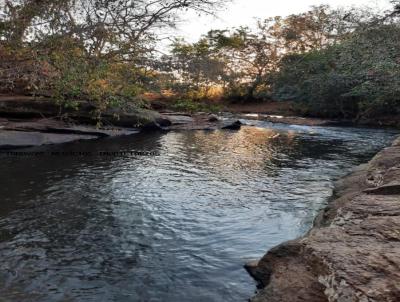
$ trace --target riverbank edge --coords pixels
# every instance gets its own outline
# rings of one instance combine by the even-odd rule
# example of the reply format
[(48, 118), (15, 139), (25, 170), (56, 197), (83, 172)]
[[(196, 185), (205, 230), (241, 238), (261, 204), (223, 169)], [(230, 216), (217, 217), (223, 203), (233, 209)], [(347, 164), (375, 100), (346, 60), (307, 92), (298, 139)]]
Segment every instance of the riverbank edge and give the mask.
[[(309, 126), (331, 126), (384, 128), (395, 128), (400, 129), (400, 115), (386, 115), (370, 118), (363, 117), (359, 119), (345, 118), (331, 118), (319, 116), (310, 116), (303, 112), (295, 101), (276, 101), (272, 100), (260, 102), (251, 101), (242, 103), (227, 101), (204, 100), (193, 103), (203, 105), (200, 107), (208, 107), (210, 108), (219, 107), (220, 111), (226, 112), (240, 116), (245, 116), (249, 114), (254, 116), (257, 115), (255, 118), (274, 123), (278, 123)], [(172, 98), (166, 98), (154, 97), (146, 99), (151, 107), (156, 110), (169, 110), (174, 111), (174, 105), (177, 101)]]
[(241, 122), (234, 118), (220, 118), (214, 114), (205, 113), (191, 114), (171, 112), (160, 113), (154, 110), (146, 109), (127, 104), (118, 108), (111, 108), (101, 112), (101, 119), (96, 118), (95, 113), (96, 107), (88, 102), (81, 102), (78, 110), (74, 108), (66, 108), (47, 98), (37, 98), (26, 96), (0, 96), (0, 150), (5, 150), (47, 145), (66, 143), (83, 140), (90, 140), (109, 137), (115, 137), (132, 135), (144, 131), (215, 130), (223, 129), (232, 130), (240, 130)]
[(328, 205), (317, 216), (311, 229), (305, 236), (281, 244), (268, 251), (260, 260), (247, 263), (244, 267), (259, 284), (260, 291), (249, 301), (256, 302), (289, 302), (306, 301), (310, 302), (389, 301), (400, 301), (400, 254), (400, 164), (400, 137), (397, 137), (392, 145), (380, 151), (371, 161), (356, 168), (352, 173), (336, 182), (334, 192)]

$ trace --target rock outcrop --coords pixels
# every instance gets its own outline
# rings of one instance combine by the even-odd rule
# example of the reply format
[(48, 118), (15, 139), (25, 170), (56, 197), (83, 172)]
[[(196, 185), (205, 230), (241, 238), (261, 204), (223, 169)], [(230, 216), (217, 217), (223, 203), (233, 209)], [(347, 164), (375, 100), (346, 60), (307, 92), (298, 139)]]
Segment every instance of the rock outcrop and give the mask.
[(136, 134), (140, 130), (132, 128), (110, 127), (105, 127), (99, 128), (92, 125), (76, 125), (67, 123), (59, 120), (47, 119), (40, 119), (17, 121), (10, 121), (6, 119), (0, 119), (0, 150), (5, 149), (10, 149), (37, 146), (44, 145), (65, 143), (80, 140), (89, 140), (107, 137), (115, 137)]
[(0, 150), (30, 147), (43, 145), (58, 144), (71, 142), (81, 140), (89, 140), (99, 138), (93, 135), (69, 134), (57, 134), (53, 133), (33, 132), (9, 131), (0, 131)]
[(191, 115), (175, 113), (168, 113), (162, 114), (148, 110), (135, 108), (111, 109), (102, 113), (102, 126), (98, 127), (93, 118), (87, 103), (82, 103), (79, 110), (68, 110), (64, 108), (63, 119), (57, 112), (57, 104), (46, 99), (35, 99), (31, 97), (4, 97), (0, 98), (0, 149), (11, 149), (70, 142), (80, 140), (88, 140), (106, 137), (112, 137), (136, 134), (140, 131), (199, 130), (215, 130), (222, 129), (239, 130), (241, 126), (241, 121), (226, 119), (221, 120), (208, 114), (197, 114)]
[(251, 302), (296, 302), (300, 301), (315, 302), (350, 302), (354, 301), (367, 302), (391, 302), (400, 301), (400, 137), (389, 147), (380, 152), (367, 164), (360, 166), (351, 174), (338, 182), (331, 203), (317, 216), (313, 228), (303, 237), (280, 245), (272, 249), (258, 262), (249, 263), (246, 268), (259, 283), (261, 289)]

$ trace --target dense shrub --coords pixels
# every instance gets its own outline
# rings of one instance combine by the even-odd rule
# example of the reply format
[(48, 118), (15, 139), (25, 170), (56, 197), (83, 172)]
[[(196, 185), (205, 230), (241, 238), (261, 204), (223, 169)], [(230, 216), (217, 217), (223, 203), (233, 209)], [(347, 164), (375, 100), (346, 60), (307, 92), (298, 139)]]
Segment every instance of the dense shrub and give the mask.
[(378, 27), (354, 32), (347, 40), (340, 44), (331, 46), (302, 55), (291, 55), (286, 57), (281, 61), (279, 70), (271, 76), (270, 80), (272, 84), (274, 98), (284, 100), (289, 99), (297, 101), (306, 106), (309, 114), (319, 116), (354, 118), (367, 117), (399, 112), (400, 106), (400, 29), (398, 25), (383, 25)]

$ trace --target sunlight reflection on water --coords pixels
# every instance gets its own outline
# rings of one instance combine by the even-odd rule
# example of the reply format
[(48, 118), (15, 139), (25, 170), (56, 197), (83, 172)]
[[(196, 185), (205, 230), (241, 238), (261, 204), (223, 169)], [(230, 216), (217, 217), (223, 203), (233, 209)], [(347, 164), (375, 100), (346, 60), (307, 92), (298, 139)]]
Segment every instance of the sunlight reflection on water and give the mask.
[(252, 120), (256, 127), (244, 127), (239, 131), (203, 131), (144, 134), (124, 138), (38, 148), (42, 150), (127, 151), (132, 150), (157, 151), (158, 156), (90, 157), (68, 157), (4, 158), (0, 165), (0, 191), (2, 198), (0, 206), (0, 256), (2, 260), (0, 275), (0, 297), (8, 301), (245, 301), (254, 293), (255, 285), (241, 267), (246, 260), (262, 256), (267, 249), (281, 242), (301, 235), (310, 227), (313, 217), (326, 202), (331, 193), (334, 180), (343, 175), (353, 166), (367, 160), (393, 137), (394, 133), (380, 130), (312, 127), (274, 124)]

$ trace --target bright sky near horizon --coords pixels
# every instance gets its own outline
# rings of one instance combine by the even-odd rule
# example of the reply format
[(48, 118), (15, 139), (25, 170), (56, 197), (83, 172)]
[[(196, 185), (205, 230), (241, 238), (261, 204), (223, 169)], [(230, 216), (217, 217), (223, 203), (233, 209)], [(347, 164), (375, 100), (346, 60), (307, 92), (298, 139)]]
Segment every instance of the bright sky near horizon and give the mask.
[(264, 19), (268, 17), (278, 16), (286, 16), (291, 14), (304, 12), (312, 6), (317, 5), (328, 4), (333, 7), (365, 6), (382, 9), (386, 8), (390, 8), (390, 0), (276, 0), (272, 1), (264, 0), (233, 0), (232, 2), (227, 3), (225, 7), (216, 13), (217, 17), (207, 16), (199, 16), (194, 13), (190, 13), (183, 17), (184, 21), (179, 24), (177, 29), (171, 35), (184, 37), (187, 41), (192, 42), (196, 41), (204, 34), (213, 29), (220, 29), (236, 27), (244, 25), (253, 26), (256, 19)]

